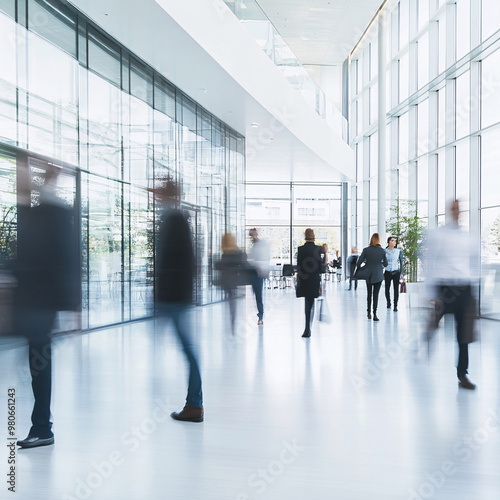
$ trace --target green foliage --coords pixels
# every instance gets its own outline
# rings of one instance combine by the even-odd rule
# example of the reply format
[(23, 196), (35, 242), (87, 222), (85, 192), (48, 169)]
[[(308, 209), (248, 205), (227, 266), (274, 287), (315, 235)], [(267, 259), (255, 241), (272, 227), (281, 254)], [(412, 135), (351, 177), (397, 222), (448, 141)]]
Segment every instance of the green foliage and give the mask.
[(403, 252), (405, 264), (405, 273), (408, 282), (413, 282), (417, 280), (417, 267), (419, 251), (423, 241), (425, 226), (418, 214), (417, 208), (415, 202), (410, 200), (399, 200), (391, 207), (391, 217), (386, 224), (387, 235), (396, 236), (398, 240), (398, 246)]
[(15, 206), (7, 207), (0, 207), (0, 268), (10, 262), (15, 258), (17, 239), (16, 221), (17, 217), (17, 211)]

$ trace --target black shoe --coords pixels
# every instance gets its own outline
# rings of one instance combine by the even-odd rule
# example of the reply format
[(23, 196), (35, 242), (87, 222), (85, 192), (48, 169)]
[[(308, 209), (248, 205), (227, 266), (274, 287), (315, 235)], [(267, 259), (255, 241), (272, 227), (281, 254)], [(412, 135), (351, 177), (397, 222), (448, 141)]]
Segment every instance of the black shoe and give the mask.
[(389, 301), (387, 304), (387, 309), (391, 309), (391, 304)]
[(371, 320), (372, 316), (371, 318), (371, 314), (369, 311), (367, 314), (367, 319)]
[(373, 321), (379, 321), (379, 318), (377, 316), (375, 310), (373, 313)]
[(311, 331), (309, 330), (305, 330), (303, 334), (302, 335), (303, 338), (307, 338), (311, 337)]
[(16, 444), (22, 448), (31, 448), (50, 445), (54, 444), (54, 436), (47, 438), (40, 438), (36, 436), (29, 436), (23, 440), (18, 440)]
[(398, 312), (398, 309), (396, 305), (394, 308), (394, 312)]

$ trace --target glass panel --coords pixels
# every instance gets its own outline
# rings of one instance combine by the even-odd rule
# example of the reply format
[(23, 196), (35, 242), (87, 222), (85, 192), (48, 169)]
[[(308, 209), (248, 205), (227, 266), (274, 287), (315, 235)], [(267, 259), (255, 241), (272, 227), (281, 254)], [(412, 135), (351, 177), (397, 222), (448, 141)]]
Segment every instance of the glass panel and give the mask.
[(134, 60), (131, 60), (130, 71), (130, 93), (134, 96), (145, 102), (151, 106), (153, 105), (153, 79), (151, 70)]
[(118, 88), (92, 73), (88, 71), (88, 131), (89, 139), (88, 152), (89, 160), (88, 169), (101, 175), (121, 179), (121, 138), (120, 127), (121, 119), (120, 112), (121, 94)]
[(359, 182), (363, 180), (363, 142), (361, 142), (356, 145), (357, 156), (356, 171), (356, 181)]
[(16, 177), (16, 161), (15, 157), (5, 154), (0, 151), (0, 269), (12, 265), (16, 256), (17, 240), (17, 200)]
[(470, 166), (470, 154), (469, 139), (457, 143), (456, 148), (456, 197), (460, 202), (460, 210), (465, 211), (469, 210), (469, 200)]
[(370, 226), (377, 226), (378, 222), (378, 176), (374, 176), (370, 181), (369, 189), (370, 193)]
[(341, 218), (340, 214), (341, 210), (341, 192), (339, 186), (306, 186), (294, 185), (294, 192), (293, 212), (294, 216), (293, 223), (300, 226), (311, 227), (341, 224)]
[(457, 24), (457, 34), (456, 38), (457, 44), (457, 60), (462, 57), (470, 51), (470, 0), (456, 0)]
[(446, 111), (445, 90), (444, 88), (438, 91), (438, 148), (444, 145), (446, 141)]
[(369, 89), (370, 93), (370, 125), (378, 120), (378, 84), (375, 84)]
[(419, 159), (418, 164), (417, 180), (418, 182), (417, 201), (418, 217), (428, 217), (428, 200), (429, 196), (428, 187), (428, 161), (426, 157)]
[(456, 79), (456, 140), (470, 134), (470, 73), (467, 71)]
[[(333, 259), (337, 250), (341, 253), (341, 228), (333, 226), (328, 227), (314, 226), (313, 228), (315, 233), (316, 241), (317, 246), (326, 243), (328, 246), (329, 261)], [(294, 226), (292, 234), (293, 235), (292, 244), (293, 264), (297, 263), (298, 246), (304, 245), (305, 241), (304, 233), (306, 228), (312, 226)]]
[(15, 17), (16, 0), (0, 0), (0, 11), (3, 12), (13, 19), (15, 19), (16, 15)]
[(439, 18), (438, 24), (439, 36), (439, 53), (438, 57), (439, 73), (442, 73), (446, 68), (446, 20), (444, 15)]
[(401, 0), (399, 4), (400, 8), (400, 50), (402, 50), (408, 46), (409, 42), (409, 0)]
[(28, 40), (28, 57), (29, 75), (28, 86), (29, 94), (28, 123), (28, 145), (29, 149), (73, 164), (77, 164), (78, 154), (78, 114), (78, 94), (77, 90), (78, 64), (74, 58), (45, 40), (30, 32)]
[[(49, 0), (28, 0), (28, 29), (40, 35), (44, 38), (70, 54), (71, 56), (76, 57), (77, 38), (76, 25), (77, 18), (75, 14), (55, 1)], [(53, 77), (56, 73), (47, 73)]]
[(498, 92), (498, 83), (500, 80), (500, 50), (498, 50), (482, 61), (481, 119), (481, 126), (484, 128), (500, 121), (500, 92)]
[(159, 81), (155, 78), (154, 93), (154, 107), (169, 117), (173, 120), (175, 120), (175, 88), (169, 84), (163, 81)]
[(445, 178), (446, 180), (445, 171), (445, 155), (444, 150), (438, 153), (438, 171), (437, 194), (437, 200), (438, 214), (445, 214), (446, 207), (446, 203)]
[(153, 220), (153, 210), (151, 194), (141, 188), (130, 187), (130, 268), (129, 266), (131, 293), (131, 320), (151, 315), (154, 302), (154, 278), (153, 257), (154, 243)]
[(17, 76), (17, 48), (19, 47), (18, 38), (24, 30), (20, 28), (18, 33), (15, 22), (0, 12), (0, 47), (2, 47), (0, 53), (0, 142), (16, 143), (17, 137), (17, 92), (16, 88)]
[(179, 140), (179, 171), (182, 181), (182, 199), (192, 204), (196, 204), (196, 146), (197, 142), (196, 127), (196, 108), (194, 102), (188, 99), (184, 96), (177, 100), (177, 113)]
[(378, 133), (376, 132), (370, 136), (369, 140), (370, 156), (370, 163), (369, 167), (370, 177), (374, 176), (378, 174)]
[(402, 56), (399, 66), (399, 102), (402, 102), (408, 98), (409, 94), (409, 52)]
[(494, 33), (500, 28), (500, 3), (496, 0), (482, 0), (482, 39), (485, 40)]
[(492, 208), (485, 210), (481, 210), (481, 256), (482, 260), (481, 271), (481, 314), (496, 319), (500, 319), (500, 208)]
[(121, 87), (121, 76), (120, 49), (112, 42), (108, 40), (102, 35), (89, 28), (88, 35), (88, 65), (90, 69), (117, 86)]
[(408, 165), (399, 168), (399, 199), (402, 201), (407, 200), (409, 199), (408, 188)]
[(89, 192), (89, 328), (122, 321), (122, 289), (123, 283), (122, 260), (122, 192), (120, 183), (95, 177), (91, 181)]
[(152, 127), (153, 118), (152, 120), (153, 110), (146, 103), (130, 95), (130, 110), (129, 157), (130, 178), (125, 171), (125, 178), (136, 184), (141, 185), (146, 187), (152, 185), (153, 171)]
[(498, 187), (497, 182), (500, 182), (500, 170), (498, 167), (498, 160), (500, 157), (500, 129), (496, 128), (482, 134), (481, 139), (481, 206), (483, 207), (500, 205), (500, 198), (498, 192)]
[(419, 0), (418, 5), (418, 24), (419, 30), (423, 28), (425, 24), (429, 21), (429, 0)]
[(418, 89), (429, 83), (429, 35), (427, 31), (423, 36), (421, 36), (417, 43), (418, 55)]
[(176, 162), (175, 139), (176, 128), (175, 123), (170, 117), (156, 110), (154, 112), (154, 132), (153, 137), (154, 157), (155, 161), (154, 166), (154, 175), (156, 179), (164, 179), (170, 176), (176, 179)]
[(418, 114), (418, 133), (417, 152), (417, 156), (429, 152), (429, 132), (428, 128), (429, 118), (429, 100), (427, 99), (419, 104), (417, 110)]
[(399, 163), (400, 164), (404, 163), (408, 161), (408, 152), (409, 128), (408, 130), (409, 123), (408, 112), (399, 117)]

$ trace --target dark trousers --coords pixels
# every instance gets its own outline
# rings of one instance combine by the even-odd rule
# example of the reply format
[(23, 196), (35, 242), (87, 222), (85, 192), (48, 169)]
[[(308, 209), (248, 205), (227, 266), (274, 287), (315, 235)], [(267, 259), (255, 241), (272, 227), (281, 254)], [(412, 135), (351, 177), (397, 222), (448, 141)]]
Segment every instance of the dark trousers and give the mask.
[(440, 300), (439, 305), (440, 309), (437, 313), (436, 327), (440, 318), (445, 314), (453, 314), (455, 319), (456, 326), (457, 340), (459, 347), (459, 353), (457, 367), (457, 377), (466, 376), (469, 362), (468, 355), (468, 342), (464, 342), (468, 336), (472, 336), (471, 332), (466, 332), (466, 328), (472, 328), (472, 321), (467, 316), (472, 298), (471, 286), (440, 286)]
[(371, 309), (372, 297), (372, 293), (373, 295), (373, 311), (375, 312), (377, 311), (378, 303), (379, 292), (381, 287), (382, 282), (374, 283), (368, 283), (367, 281), (367, 310), (369, 313)]
[(258, 312), (258, 318), (262, 320), (264, 312), (263, 303), (263, 288), (264, 278), (260, 278), (256, 273), (252, 281), (252, 286), (256, 301), (257, 308)]
[[(353, 280), (354, 282), (354, 286), (355, 290), (357, 290), (358, 282), (358, 280), (356, 280), (351, 277), (350, 276), (349, 286), (349, 290), (353, 289), (352, 288)], [(352, 277), (354, 273), (352, 273), (351, 275)]]
[(314, 314), (314, 301), (315, 299), (311, 297), (305, 297), (305, 331), (310, 331), (312, 324), (312, 318)]
[(234, 336), (235, 330), (236, 317), (237, 307), (237, 293), (236, 289), (232, 288), (231, 289), (227, 289), (227, 296), (229, 304), (230, 317), (231, 329)]
[(25, 316), (21, 320), (23, 324), (25, 334), (28, 339), (30, 372), (32, 380), (32, 388), (34, 399), (34, 405), (31, 417), (32, 426), (28, 435), (43, 438), (49, 438), (53, 436), (52, 429), (52, 423), (50, 420), (50, 414), (52, 375), (52, 354), (50, 333), (52, 330), (56, 316), (56, 312), (49, 310), (26, 310)]
[(200, 408), (203, 404), (201, 375), (194, 347), (191, 340), (191, 332), (189, 326), (189, 316), (190, 306), (182, 303), (162, 303), (159, 307), (159, 313), (171, 319), (174, 325), (178, 340), (181, 342), (185, 355), (189, 364), (189, 369), (188, 388), (186, 402), (187, 405)]
[(384, 275), (385, 285), (385, 294), (387, 302), (389, 308), (391, 304), (390, 293), (391, 282), (392, 282), (394, 294), (394, 306), (397, 307), (399, 295), (399, 282), (401, 273), (399, 271), (393, 272), (389, 271), (385, 271)]

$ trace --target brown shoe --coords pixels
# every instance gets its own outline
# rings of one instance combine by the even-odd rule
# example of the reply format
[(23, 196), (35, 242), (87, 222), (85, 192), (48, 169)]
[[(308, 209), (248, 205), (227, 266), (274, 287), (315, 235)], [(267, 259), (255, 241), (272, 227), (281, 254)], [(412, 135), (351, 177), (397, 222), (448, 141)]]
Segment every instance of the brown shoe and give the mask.
[(471, 382), (466, 375), (462, 377), (459, 377), (458, 376), (460, 388), (461, 387), (465, 389), (472, 390), (476, 389), (476, 385)]
[(176, 412), (171, 413), (171, 417), (176, 420), (190, 422), (203, 422), (204, 418), (204, 410), (202, 406), (201, 408), (190, 406), (186, 404), (182, 411), (178, 413)]

